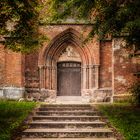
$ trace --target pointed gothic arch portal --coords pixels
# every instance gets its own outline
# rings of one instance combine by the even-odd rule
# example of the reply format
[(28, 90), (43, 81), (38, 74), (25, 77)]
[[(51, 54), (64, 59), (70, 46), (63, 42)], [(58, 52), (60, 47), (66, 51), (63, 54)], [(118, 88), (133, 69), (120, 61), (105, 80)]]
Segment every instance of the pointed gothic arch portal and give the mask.
[[(51, 41), (49, 45), (42, 49), (42, 52), (40, 52), (39, 57), (39, 62), (38, 62), (40, 70), (40, 90), (44, 89), (48, 92), (49, 96), (53, 96), (54, 98), (58, 95), (69, 96), (90, 96), (90, 91), (94, 88), (98, 88), (98, 74), (98, 67), (95, 63), (91, 56), (90, 51), (87, 47), (83, 47), (81, 34), (75, 30), (71, 28), (69, 28), (58, 35)], [(70, 87), (73, 88), (74, 89), (70, 89)], [(69, 87), (69, 90), (67, 90), (68, 88)]]

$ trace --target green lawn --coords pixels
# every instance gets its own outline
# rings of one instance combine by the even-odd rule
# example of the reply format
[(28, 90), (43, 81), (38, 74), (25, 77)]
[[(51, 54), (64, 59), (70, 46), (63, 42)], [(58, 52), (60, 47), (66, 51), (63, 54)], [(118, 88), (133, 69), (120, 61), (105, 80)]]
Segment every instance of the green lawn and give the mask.
[(126, 104), (111, 104), (113, 105), (109, 104), (111, 105), (99, 105), (99, 109), (107, 116), (113, 126), (115, 126), (117, 129), (119, 131), (124, 135), (125, 139), (126, 140), (140, 140), (140, 108), (130, 105)]
[(30, 102), (24, 102), (8, 101), (0, 101), (0, 140), (10, 140), (11, 136), (11, 134), (13, 131), (14, 130), (19, 126), (28, 115), (31, 110), (35, 107), (36, 103)]

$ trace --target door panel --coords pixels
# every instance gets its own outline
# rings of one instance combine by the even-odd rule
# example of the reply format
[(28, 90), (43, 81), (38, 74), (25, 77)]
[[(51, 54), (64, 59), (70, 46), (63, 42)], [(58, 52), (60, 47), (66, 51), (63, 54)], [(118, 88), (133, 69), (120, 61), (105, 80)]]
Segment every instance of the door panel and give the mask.
[(62, 63), (58, 63), (57, 79), (58, 95), (59, 96), (80, 96), (81, 94), (81, 64), (77, 62), (60, 62)]

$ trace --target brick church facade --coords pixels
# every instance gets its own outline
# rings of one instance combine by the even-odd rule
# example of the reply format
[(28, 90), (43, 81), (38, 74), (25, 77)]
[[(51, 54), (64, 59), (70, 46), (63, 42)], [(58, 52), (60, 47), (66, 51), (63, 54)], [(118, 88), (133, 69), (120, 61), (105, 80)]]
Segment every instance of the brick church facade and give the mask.
[(80, 96), (88, 102), (110, 102), (116, 99), (120, 99), (123, 95), (127, 95), (129, 87), (132, 85), (137, 78), (134, 74), (139, 69), (136, 63), (136, 60), (130, 59), (129, 54), (126, 50), (122, 48), (124, 42), (122, 38), (118, 37), (108, 39), (100, 41), (95, 37), (87, 42), (83, 44), (83, 40), (85, 40), (91, 30), (91, 26), (82, 24), (64, 24), (58, 25), (52, 24), (54, 25), (41, 26), (39, 30), (44, 35), (48, 36), (49, 41), (44, 42), (42, 47), (36, 52), (29, 54), (24, 54), (13, 52), (10, 50), (4, 49), (4, 47), (1, 43), (0, 50), (0, 97), (3, 98), (18, 99), (23, 97), (30, 98), (34, 98), (38, 100), (45, 101), (51, 101), (55, 102), (58, 96)]

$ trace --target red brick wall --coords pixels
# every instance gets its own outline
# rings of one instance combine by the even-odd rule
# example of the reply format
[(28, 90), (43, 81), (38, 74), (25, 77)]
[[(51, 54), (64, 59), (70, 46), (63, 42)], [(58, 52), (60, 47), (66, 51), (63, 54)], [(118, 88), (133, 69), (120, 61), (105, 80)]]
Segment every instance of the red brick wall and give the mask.
[(5, 81), (5, 53), (4, 46), (2, 45), (0, 45), (0, 86), (3, 86)]
[(100, 72), (99, 76), (100, 74), (99, 78), (100, 84), (100, 88), (108, 87), (112, 87), (112, 58), (111, 60), (112, 56), (112, 43), (113, 42), (109, 41), (104, 42), (106, 41), (102, 42), (101, 41), (100, 48)]
[[(81, 38), (85, 39), (90, 31), (91, 31), (91, 26), (85, 28), (85, 26), (79, 25), (55, 25), (51, 26), (43, 27), (40, 28), (40, 32), (45, 35), (51, 40), (49, 41), (44, 43), (42, 47), (38, 52), (30, 54), (24, 56), (19, 53), (13, 52), (10, 50), (4, 50), (3, 46), (1, 44), (0, 49), (0, 86), (9, 86), (24, 87), (24, 86), (32, 88), (38, 88), (39, 86), (39, 77), (38, 64), (39, 54), (42, 50), (46, 48), (52, 39), (64, 31), (69, 28), (73, 28), (81, 34)], [(99, 41), (95, 38), (94, 38), (85, 44), (83, 44), (86, 49), (86, 53), (89, 53), (91, 57), (89, 61), (90, 61), (89, 65), (93, 65), (93, 64), (97, 65), (100, 64), (99, 79), (100, 88), (109, 87), (113, 86), (112, 85), (112, 75), (114, 75), (114, 79), (113, 80), (114, 84), (115, 94), (124, 93), (131, 85), (135, 79), (134, 75), (132, 74), (136, 71), (136, 67), (134, 62), (128, 56), (126, 51), (122, 49), (118, 48), (116, 50), (116, 47), (112, 53), (112, 42), (110, 41), (106, 41), (99, 43)], [(113, 61), (113, 66), (112, 64)]]
[(38, 86), (39, 82), (39, 78), (38, 63), (38, 54), (37, 52), (35, 53), (26, 55), (25, 58), (25, 86), (29, 88), (39, 88)]
[(22, 87), (23, 85), (23, 80), (22, 65), (22, 55), (19, 53), (13, 52), (10, 50), (6, 50), (6, 80), (5, 85), (7, 86), (11, 86)]
[[(136, 64), (133, 63), (132, 58), (129, 57), (129, 53), (130, 54), (126, 49), (122, 49), (122, 48), (121, 44), (119, 48), (119, 44), (117, 49), (116, 47), (114, 50), (114, 55), (113, 59), (114, 63), (114, 90), (115, 94), (126, 93), (136, 79), (135, 75), (134, 77), (134, 72), (136, 69)], [(116, 40), (117, 42), (117, 39)]]

